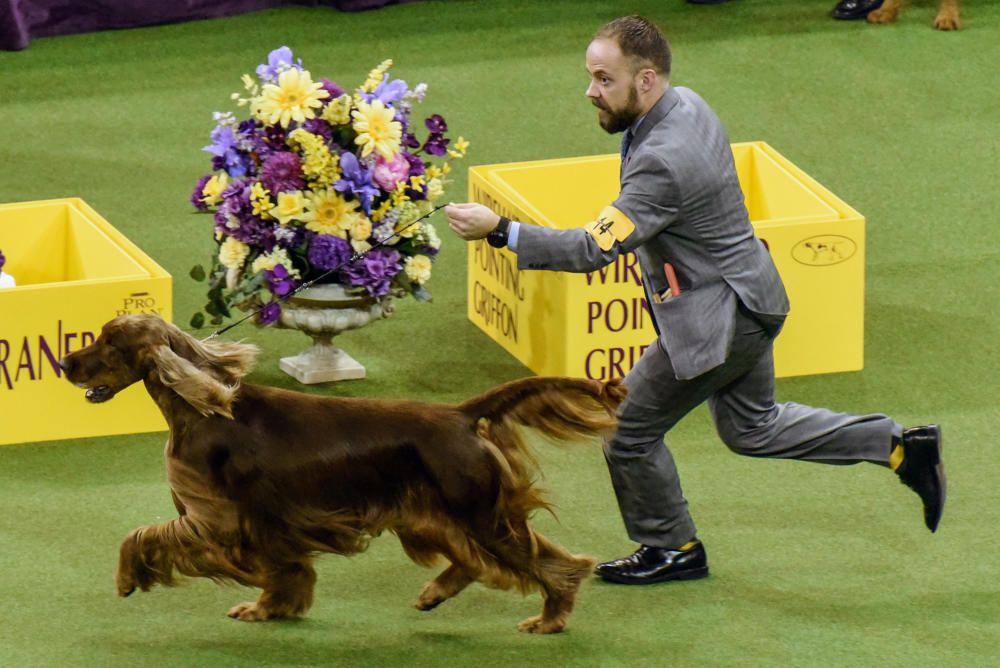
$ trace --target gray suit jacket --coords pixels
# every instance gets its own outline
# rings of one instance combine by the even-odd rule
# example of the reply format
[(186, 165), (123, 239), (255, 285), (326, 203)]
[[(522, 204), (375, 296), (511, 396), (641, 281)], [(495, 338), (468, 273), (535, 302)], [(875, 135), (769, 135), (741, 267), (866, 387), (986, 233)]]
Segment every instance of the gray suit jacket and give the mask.
[(690, 89), (670, 87), (644, 118), (636, 133), (622, 167), (620, 194), (612, 206), (624, 215), (635, 229), (603, 251), (595, 235), (583, 228), (560, 230), (525, 224), (518, 231), (517, 251), (519, 268), (589, 272), (613, 262), (620, 253), (636, 250), (648, 296), (662, 294), (668, 286), (663, 263), (674, 266), (681, 292), (649, 305), (678, 379), (694, 378), (726, 361), (734, 333), (736, 309), (741, 302), (773, 335), (779, 331), (790, 304), (774, 263), (763, 244), (755, 237), (744, 202), (728, 138), (716, 114)]

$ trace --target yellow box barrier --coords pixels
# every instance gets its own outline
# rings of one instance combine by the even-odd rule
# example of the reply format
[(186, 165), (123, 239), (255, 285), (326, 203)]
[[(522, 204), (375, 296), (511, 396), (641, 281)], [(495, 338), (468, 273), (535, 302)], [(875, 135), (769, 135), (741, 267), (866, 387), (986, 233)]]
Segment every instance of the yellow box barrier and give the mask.
[[(764, 142), (733, 144), (734, 159), (750, 217), (758, 236), (765, 241), (788, 290), (792, 310), (775, 345), (776, 375), (789, 376), (860, 370), (863, 366), (864, 267), (864, 218)], [(641, 284), (637, 258), (633, 252), (620, 256), (614, 264), (589, 274), (517, 270), (515, 254), (507, 249), (496, 250), (481, 241), (471, 245), (468, 260), (468, 318), (535, 373), (580, 376), (600, 379), (625, 375), (655, 336)], [(618, 192), (619, 156), (612, 155), (476, 166), (469, 169), (469, 197), (513, 219), (559, 229), (578, 227), (596, 218), (599, 211), (614, 200)]]
[(106, 321), (124, 313), (156, 313), (169, 320), (172, 313), (171, 276), (79, 198), (62, 199), (0, 205), (0, 248), (6, 256), (5, 272), (15, 277), (18, 286), (0, 289), (0, 444), (165, 430), (167, 425), (140, 383), (130, 387), (105, 405), (86, 402), (83, 391), (65, 380), (58, 366), (59, 358), (92, 342)]

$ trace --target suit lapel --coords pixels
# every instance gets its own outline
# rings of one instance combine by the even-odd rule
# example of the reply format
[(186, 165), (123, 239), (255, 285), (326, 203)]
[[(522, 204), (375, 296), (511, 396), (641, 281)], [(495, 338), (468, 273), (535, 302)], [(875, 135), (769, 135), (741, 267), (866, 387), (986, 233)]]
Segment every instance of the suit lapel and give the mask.
[(652, 129), (678, 104), (680, 97), (673, 87), (669, 87), (646, 115), (632, 139), (629, 149), (629, 155), (623, 157), (622, 172), (639, 146)]

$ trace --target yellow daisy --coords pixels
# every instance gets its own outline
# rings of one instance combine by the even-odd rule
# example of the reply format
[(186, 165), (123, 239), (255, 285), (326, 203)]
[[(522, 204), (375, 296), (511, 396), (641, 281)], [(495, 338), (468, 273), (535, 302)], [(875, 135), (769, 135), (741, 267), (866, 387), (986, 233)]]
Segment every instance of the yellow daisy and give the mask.
[(376, 99), (369, 103), (361, 102), (356, 110), (352, 111), (353, 123), (353, 128), (357, 134), (355, 143), (362, 147), (362, 156), (368, 156), (375, 150), (387, 160), (392, 160), (398, 152), (402, 135), (402, 127), (400, 123), (394, 120), (394, 110), (385, 106), (380, 100)]
[(282, 225), (286, 225), (293, 220), (297, 220), (305, 222), (310, 220), (310, 214), (305, 211), (305, 201), (301, 191), (294, 191), (277, 193), (277, 205), (268, 212)]
[(309, 71), (290, 68), (279, 73), (277, 85), (269, 83), (264, 85), (255, 109), (257, 117), (268, 123), (280, 123), (282, 127), (287, 128), (292, 119), (300, 123), (315, 117), (315, 108), (319, 108), (322, 104), (321, 100), (329, 97), (329, 92), (322, 88), (322, 84), (312, 82)]
[(333, 235), (347, 239), (349, 231), (353, 228), (361, 217), (361, 213), (357, 210), (358, 202), (345, 200), (339, 193), (329, 188), (314, 191), (309, 194), (306, 206), (311, 219), (306, 226), (309, 230), (319, 233)]

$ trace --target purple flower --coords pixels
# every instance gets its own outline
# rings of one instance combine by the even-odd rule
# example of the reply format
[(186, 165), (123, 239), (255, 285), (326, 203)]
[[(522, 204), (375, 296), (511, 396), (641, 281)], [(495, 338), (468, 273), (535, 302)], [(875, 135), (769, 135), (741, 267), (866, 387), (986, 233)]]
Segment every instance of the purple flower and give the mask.
[(426, 170), (423, 161), (418, 156), (403, 152), (402, 154), (408, 162), (410, 167), (409, 172), (410, 176), (424, 174)]
[[(213, 143), (204, 147), (203, 150), (212, 154), (215, 158), (220, 159), (222, 167), (233, 177), (239, 177), (245, 175), (248, 167), (248, 159), (238, 150), (235, 134), (230, 126), (219, 125), (210, 134)], [(213, 160), (213, 167), (217, 162)]]
[(252, 155), (245, 155), (249, 166), (249, 173), (254, 174), (261, 161), (267, 157), (274, 149), (267, 143), (262, 128), (251, 118), (240, 123), (237, 132), (238, 140), (245, 150), (249, 150)]
[(444, 156), (447, 152), (447, 146), (450, 140), (445, 138), (443, 135), (434, 133), (429, 136), (422, 149), (431, 155), (438, 156)]
[(284, 128), (277, 124), (272, 125), (266, 125), (264, 128), (264, 141), (275, 151), (287, 150), (285, 146), (287, 134)]
[(332, 140), (332, 128), (328, 122), (319, 118), (313, 118), (305, 121), (302, 127), (307, 131), (313, 134), (320, 136), (329, 144)]
[(265, 161), (261, 169), (260, 179), (264, 186), (272, 193), (276, 193), (302, 189), (305, 185), (302, 176), (301, 161), (298, 155), (285, 151), (272, 153)]
[(276, 244), (287, 249), (297, 249), (316, 234), (303, 227), (288, 225), (282, 226), (278, 225), (274, 230), (274, 236)]
[(328, 98), (326, 98), (325, 103), (327, 103), (345, 94), (344, 89), (337, 84), (337, 83), (327, 79), (321, 79), (319, 82), (324, 90), (326, 90), (329, 94)]
[(444, 118), (438, 114), (434, 114), (425, 120), (425, 125), (432, 134), (441, 134), (447, 131), (447, 125)]
[(302, 62), (300, 58), (297, 63), (293, 61), (293, 55), (291, 50), (288, 46), (284, 46), (269, 53), (267, 64), (261, 64), (256, 69), (256, 74), (262, 81), (271, 82), (277, 81), (280, 71), (286, 69), (291, 68), (302, 69)]
[(421, 245), (416, 248), (416, 251), (420, 254), (426, 255), (432, 258), (436, 256), (440, 252), (440, 248), (434, 248), (433, 246), (425, 245)]
[(265, 222), (258, 216), (254, 214), (250, 199), (251, 180), (243, 179), (230, 184), (222, 193), (222, 201), (215, 214), (216, 229), (245, 243), (269, 251), (275, 246), (274, 225)]
[(397, 101), (405, 95), (408, 89), (407, 83), (399, 78), (389, 82), (389, 75), (385, 74), (383, 81), (374, 91), (375, 97), (383, 102), (384, 105), (388, 106), (392, 103)]
[(190, 200), (193, 206), (202, 211), (206, 211), (208, 207), (203, 200), (203, 190), (206, 183), (211, 179), (211, 175), (204, 175), (197, 183), (191, 194)]
[(279, 298), (285, 298), (295, 289), (296, 285), (295, 281), (290, 275), (288, 271), (283, 264), (276, 264), (273, 269), (265, 270), (266, 277), (270, 291)]
[(391, 279), (402, 270), (401, 256), (398, 251), (380, 248), (371, 251), (359, 261), (345, 267), (341, 273), (349, 284), (363, 287), (371, 295), (375, 297), (382, 297), (389, 292)]
[(253, 209), (250, 202), (251, 184), (248, 179), (240, 179), (233, 182), (223, 190), (221, 196), (227, 208), (227, 212), (233, 216), (241, 219), (248, 218), (253, 215)]
[(421, 145), (419, 141), (415, 136), (415, 135), (409, 132), (404, 132), (401, 143), (403, 147), (418, 149)]
[(369, 103), (376, 99), (380, 100), (385, 106), (390, 107), (392, 103), (398, 101), (406, 94), (408, 87), (404, 80), (398, 79), (389, 81), (389, 76), (386, 72), (382, 81), (372, 93), (361, 93), (362, 99)]
[(267, 326), (272, 324), (277, 321), (280, 316), (281, 312), (280, 304), (275, 300), (264, 305), (262, 309), (258, 313), (258, 320), (261, 325)]
[(371, 210), (372, 197), (380, 194), (379, 189), (372, 184), (371, 179), (372, 175), (370, 170), (361, 165), (354, 154), (350, 152), (343, 152), (340, 161), (343, 177), (334, 184), (334, 188), (339, 192), (352, 192), (357, 196), (366, 214), (370, 214)]
[(308, 253), (308, 260), (313, 267), (323, 270), (337, 269), (346, 264), (353, 254), (350, 244), (345, 240), (336, 236), (324, 234), (317, 234), (310, 242)]
[(0, 271), (2, 271), (2, 269), (6, 261), (6, 259), (2, 251), (0, 251)]

